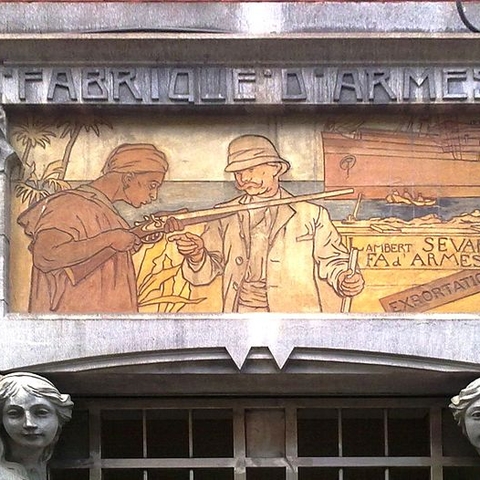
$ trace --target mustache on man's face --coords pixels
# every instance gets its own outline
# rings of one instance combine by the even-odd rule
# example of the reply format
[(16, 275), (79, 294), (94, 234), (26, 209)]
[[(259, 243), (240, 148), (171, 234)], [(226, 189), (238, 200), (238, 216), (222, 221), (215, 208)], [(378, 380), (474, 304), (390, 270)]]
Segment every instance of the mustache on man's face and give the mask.
[(246, 188), (255, 187), (257, 188), (262, 187), (262, 183), (253, 182), (251, 181), (244, 183), (237, 181), (237, 186), (244, 189)]

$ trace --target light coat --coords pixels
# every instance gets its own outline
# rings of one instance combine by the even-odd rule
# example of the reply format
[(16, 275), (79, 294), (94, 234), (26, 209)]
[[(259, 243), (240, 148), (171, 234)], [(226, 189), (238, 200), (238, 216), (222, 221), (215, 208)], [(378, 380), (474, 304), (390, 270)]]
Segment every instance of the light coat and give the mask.
[[(341, 298), (338, 294), (338, 276), (348, 269), (348, 252), (330, 219), (326, 209), (308, 202), (299, 202), (277, 207), (277, 214), (269, 236), (266, 277), (268, 305), (271, 312), (315, 312), (324, 311), (331, 312), (340, 311)], [(182, 266), (184, 278), (194, 285), (208, 285), (219, 275), (223, 275), (223, 312), (237, 312), (237, 295), (244, 279), (250, 253), (249, 212), (240, 212), (229, 217), (208, 223), (202, 236), (207, 251), (207, 255), (202, 265), (195, 270), (185, 261)], [(225, 204), (232, 205), (245, 203), (245, 195)], [(291, 197), (290, 193), (281, 189), (281, 198)]]

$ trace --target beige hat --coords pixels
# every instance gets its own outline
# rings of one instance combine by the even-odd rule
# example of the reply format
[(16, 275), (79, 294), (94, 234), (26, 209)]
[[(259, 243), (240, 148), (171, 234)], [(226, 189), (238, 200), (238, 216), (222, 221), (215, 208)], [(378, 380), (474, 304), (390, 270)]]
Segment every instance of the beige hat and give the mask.
[(236, 172), (267, 163), (274, 162), (278, 162), (282, 164), (282, 169), (280, 175), (289, 170), (290, 166), (289, 162), (281, 158), (272, 142), (266, 137), (258, 135), (243, 135), (235, 139), (229, 144), (228, 151), (228, 164), (224, 171), (229, 172)]

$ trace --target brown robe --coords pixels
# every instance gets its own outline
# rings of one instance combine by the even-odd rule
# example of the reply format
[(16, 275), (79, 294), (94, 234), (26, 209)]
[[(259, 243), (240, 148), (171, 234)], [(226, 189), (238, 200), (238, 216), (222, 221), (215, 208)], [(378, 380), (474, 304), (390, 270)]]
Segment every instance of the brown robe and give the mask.
[(30, 249), (34, 253), (29, 306), (29, 312), (82, 313), (105, 312), (138, 312), (135, 272), (130, 252), (118, 252), (108, 260), (74, 284), (70, 278), (68, 267), (47, 271), (40, 270), (36, 265), (36, 256), (43, 256), (42, 261), (48, 253), (35, 248), (35, 241), (39, 232), (50, 229), (55, 229), (70, 235), (74, 242), (91, 238), (103, 232), (119, 228), (128, 229), (128, 225), (119, 215), (107, 197), (97, 190), (89, 186), (83, 186), (76, 189), (58, 193), (34, 205), (19, 216), (18, 223), (25, 229), (25, 233), (32, 238)]

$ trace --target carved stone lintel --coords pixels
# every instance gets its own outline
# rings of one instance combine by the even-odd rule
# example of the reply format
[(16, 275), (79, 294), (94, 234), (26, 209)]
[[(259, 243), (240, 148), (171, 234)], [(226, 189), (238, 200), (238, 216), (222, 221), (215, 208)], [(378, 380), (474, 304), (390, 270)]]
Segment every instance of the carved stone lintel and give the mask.
[(321, 63), (272, 65), (268, 63), (254, 65), (218, 64), (163, 65), (156, 63), (125, 66), (98, 63), (90, 65), (24, 66), (20, 65), (5, 67), (0, 66), (0, 101), (5, 105), (67, 105), (71, 107), (84, 105), (144, 105), (167, 106), (255, 105), (261, 107), (272, 105), (298, 105), (312, 107), (320, 105), (393, 104), (476, 104), (480, 98), (480, 69), (478, 64), (458, 66), (454, 68), (429, 64), (417, 65), (384, 64), (380, 66), (340, 63), (328, 66)]
[(0, 409), (3, 427), (0, 431), (0, 479), (5, 480), (46, 480), (47, 476), (46, 465), (52, 454), (61, 432), (62, 426), (70, 420), (73, 404), (69, 395), (60, 393), (54, 385), (46, 379), (31, 373), (19, 372), (6, 375), (0, 378)]

